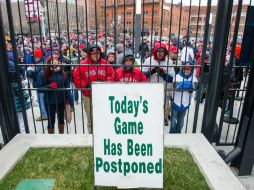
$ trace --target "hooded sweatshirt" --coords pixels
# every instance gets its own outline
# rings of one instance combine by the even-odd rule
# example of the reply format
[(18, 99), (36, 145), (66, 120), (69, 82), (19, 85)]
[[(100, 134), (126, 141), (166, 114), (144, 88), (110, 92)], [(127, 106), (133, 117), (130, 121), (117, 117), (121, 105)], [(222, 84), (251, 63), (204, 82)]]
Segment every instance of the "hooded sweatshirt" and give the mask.
[[(91, 83), (98, 81), (105, 81), (112, 75), (114, 70), (113, 69), (111, 66), (95, 66), (92, 64), (100, 64), (98, 65), (104, 64), (111, 65), (104, 60), (105, 59), (100, 58), (98, 61), (98, 63), (92, 61), (90, 51), (95, 46), (90, 46), (89, 50), (88, 51), (88, 58), (83, 61), (82, 61), (80, 66), (76, 67), (73, 73), (74, 84), (76, 88), (90, 88)], [(85, 96), (90, 97), (91, 95), (91, 90), (87, 89), (82, 90), (82, 92)]]
[[(175, 75), (174, 67), (159, 67), (161, 66), (174, 66), (172, 61), (167, 58), (168, 52), (166, 45), (167, 44), (161, 43), (157, 43), (154, 48), (152, 57), (147, 58), (143, 65), (148, 66), (153, 65), (157, 66), (164, 70), (164, 71), (166, 74), (166, 78), (161, 76), (157, 73), (151, 74), (151, 70), (155, 67), (154, 66), (148, 67), (142, 67), (142, 71), (150, 78), (150, 82), (158, 82), (163, 83), (166, 88), (166, 82), (170, 82), (172, 83), (173, 78)], [(159, 49), (162, 48), (165, 50), (164, 57), (163, 56), (160, 60), (157, 56), (158, 49)], [(169, 87), (169, 83), (167, 86)]]

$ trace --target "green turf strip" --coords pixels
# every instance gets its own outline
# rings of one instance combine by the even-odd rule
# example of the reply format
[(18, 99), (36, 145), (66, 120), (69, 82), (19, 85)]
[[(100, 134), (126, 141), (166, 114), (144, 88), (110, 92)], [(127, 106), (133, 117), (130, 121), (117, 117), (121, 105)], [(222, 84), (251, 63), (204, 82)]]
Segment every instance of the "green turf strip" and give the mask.
[[(55, 190), (93, 190), (93, 152), (92, 148), (33, 148), (28, 151), (24, 157), (6, 177), (0, 183), (0, 190), (15, 190), (17, 185), (23, 180), (30, 179), (55, 179), (55, 184), (52, 189)], [(186, 150), (178, 149), (172, 149), (164, 148), (164, 190), (206, 190), (210, 189), (207, 184), (198, 167), (193, 160), (191, 155)], [(99, 187), (98, 190), (108, 190), (115, 189), (117, 188)]]

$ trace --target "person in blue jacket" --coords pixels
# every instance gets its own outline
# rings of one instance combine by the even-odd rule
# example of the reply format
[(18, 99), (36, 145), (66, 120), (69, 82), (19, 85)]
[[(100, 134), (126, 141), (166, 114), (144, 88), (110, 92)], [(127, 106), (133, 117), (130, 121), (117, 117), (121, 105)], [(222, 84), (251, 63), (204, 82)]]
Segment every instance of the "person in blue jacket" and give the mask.
[(51, 90), (44, 91), (45, 95), (45, 102), (47, 102), (48, 103), (46, 107), (47, 108), (48, 118), (48, 133), (50, 134), (54, 134), (55, 115), (57, 114), (58, 124), (59, 134), (63, 134), (64, 132), (64, 122), (65, 100), (65, 91), (57, 90), (59, 88), (65, 88), (66, 84), (66, 74), (62, 66), (60, 65), (61, 63), (58, 59), (54, 59), (50, 56), (46, 59), (46, 63), (51, 65), (53, 66), (46, 66), (44, 70), (43, 70), (39, 73), (38, 82), (38, 86), (41, 88), (47, 88)]
[[(32, 80), (33, 88), (38, 88), (38, 77), (39, 73), (43, 70), (43, 66), (39, 65), (41, 66), (29, 66), (27, 69), (27, 77)], [(48, 119), (47, 116), (46, 108), (46, 103), (44, 100), (44, 92), (41, 92), (37, 91), (38, 101), (39, 102), (40, 116), (35, 120), (38, 121), (46, 120)], [(40, 49), (34, 51), (34, 63), (37, 64), (43, 64), (43, 53)]]
[(182, 62), (182, 65), (185, 65), (182, 69), (176, 76), (174, 80), (173, 86), (176, 91), (174, 93), (173, 108), (172, 112), (171, 121), (170, 133), (181, 133), (184, 123), (184, 118), (188, 109), (190, 105), (193, 92), (193, 90), (197, 88), (198, 82), (197, 84), (197, 79), (193, 74), (193, 63), (191, 62)]

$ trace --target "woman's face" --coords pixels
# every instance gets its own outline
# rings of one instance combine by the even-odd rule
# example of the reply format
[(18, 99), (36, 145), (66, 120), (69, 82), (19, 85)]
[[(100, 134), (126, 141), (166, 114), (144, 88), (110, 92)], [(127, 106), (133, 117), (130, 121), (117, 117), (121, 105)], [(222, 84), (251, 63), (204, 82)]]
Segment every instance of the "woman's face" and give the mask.
[(108, 61), (110, 62), (114, 62), (115, 56), (114, 58), (114, 54), (110, 54), (108, 57)]
[(80, 53), (82, 58), (85, 59), (87, 58), (87, 53), (85, 51), (81, 51)]

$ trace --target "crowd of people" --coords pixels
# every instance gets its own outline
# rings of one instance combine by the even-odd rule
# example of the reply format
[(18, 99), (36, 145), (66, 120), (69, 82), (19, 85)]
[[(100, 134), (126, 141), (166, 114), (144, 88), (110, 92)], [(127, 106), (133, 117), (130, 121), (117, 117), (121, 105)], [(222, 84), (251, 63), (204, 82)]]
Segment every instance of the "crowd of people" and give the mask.
[[(89, 133), (92, 133), (91, 108), (91, 84), (96, 81), (111, 82), (150, 82), (163, 83), (165, 90), (164, 124), (168, 127), (170, 119), (170, 133), (180, 133), (184, 125), (184, 120), (186, 113), (190, 106), (192, 97), (198, 97), (195, 91), (199, 85), (202, 89), (205, 86), (200, 82), (201, 72), (201, 61), (203, 45), (202, 41), (191, 42), (186, 39), (171, 39), (167, 42), (157, 41), (150, 42), (148, 38), (142, 40), (139, 50), (138, 55), (140, 59), (135, 58), (138, 54), (134, 53), (132, 39), (118, 40), (116, 45), (115, 40), (111, 35), (99, 34), (97, 37), (91, 34), (87, 36), (84, 34), (79, 35), (71, 34), (70, 35), (59, 37), (56, 36), (45, 39), (35, 36), (32, 38), (28, 36), (17, 36), (17, 51), (19, 59), (20, 70), (19, 70), (21, 78), (29, 81), (29, 85), (36, 89), (39, 106), (40, 114), (36, 121), (48, 120), (48, 133), (51, 134), (55, 133), (55, 122), (57, 113), (58, 129), (60, 134), (64, 133), (66, 104), (72, 107), (79, 102), (79, 90), (81, 90), (84, 104), (84, 108), (87, 116), (87, 125)], [(212, 50), (210, 42), (205, 49), (205, 54), (204, 59), (205, 67), (204, 71), (208, 73)], [(7, 51), (10, 64), (14, 62), (14, 56), (11, 42), (7, 40)], [(240, 45), (236, 49), (236, 53), (235, 60), (239, 59)], [(62, 90), (71, 88), (72, 83), (76, 88), (72, 95), (71, 90)], [(201, 103), (205, 96), (202, 96)]]

